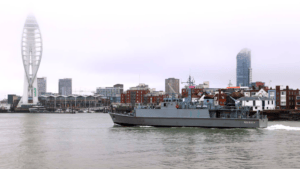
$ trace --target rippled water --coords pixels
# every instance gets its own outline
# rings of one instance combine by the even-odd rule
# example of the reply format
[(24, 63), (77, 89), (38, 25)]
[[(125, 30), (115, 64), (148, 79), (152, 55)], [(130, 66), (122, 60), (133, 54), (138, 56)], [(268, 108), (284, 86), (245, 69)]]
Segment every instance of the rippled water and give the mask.
[(145, 127), (124, 127), (114, 126), (108, 114), (98, 114), (0, 114), (0, 168), (28, 168), (28, 169), (39, 168), (131, 168), (224, 168), (298, 168), (300, 165), (300, 122), (269, 122), (269, 127), (265, 129), (221, 129), (187, 128), (167, 128)]

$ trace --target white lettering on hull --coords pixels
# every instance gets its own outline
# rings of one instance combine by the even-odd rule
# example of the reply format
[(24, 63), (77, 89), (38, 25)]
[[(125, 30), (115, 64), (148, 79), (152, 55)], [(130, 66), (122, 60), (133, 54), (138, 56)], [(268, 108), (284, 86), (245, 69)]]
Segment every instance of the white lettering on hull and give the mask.
[(244, 121), (245, 124), (255, 124), (257, 122), (253, 121)]

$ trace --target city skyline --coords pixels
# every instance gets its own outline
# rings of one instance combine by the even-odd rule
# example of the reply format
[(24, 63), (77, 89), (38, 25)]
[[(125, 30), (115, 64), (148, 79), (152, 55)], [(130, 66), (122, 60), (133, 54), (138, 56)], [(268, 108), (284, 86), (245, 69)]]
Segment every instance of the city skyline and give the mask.
[[(158, 0), (146, 5), (137, 1), (132, 1), (127, 4), (120, 1), (117, 6), (111, 2), (102, 2), (96, 7), (74, 2), (72, 7), (66, 12), (67, 2), (60, 2), (61, 6), (33, 1), (20, 1), (17, 7), (14, 2), (1, 2), (0, 19), (4, 25), (9, 25), (2, 28), (0, 44), (2, 48), (0, 52), (1, 57), (0, 76), (6, 83), (1, 85), (0, 92), (0, 99), (5, 98), (7, 94), (13, 94), (22, 95), (23, 70), (20, 53), (20, 37), (22, 30), (22, 25), (28, 13), (32, 12), (36, 17), (43, 32), (44, 51), (43, 60), (37, 77), (47, 77), (47, 91), (52, 92), (58, 91), (57, 80), (63, 78), (68, 77), (73, 79), (73, 90), (80, 89), (93, 90), (97, 87), (104, 87), (119, 83), (124, 84), (124, 90), (136, 85), (140, 82), (158, 90), (165, 90), (164, 79), (172, 77), (185, 81), (190, 73), (195, 78), (196, 84), (209, 80), (211, 87), (226, 87), (229, 81), (236, 85), (236, 54), (243, 48), (249, 48), (252, 52), (252, 81), (264, 81), (268, 87), (270, 79), (272, 81), (271, 86), (280, 85), (288, 85), (292, 88), (298, 88), (299, 81), (297, 72), (299, 51), (298, 50), (300, 35), (298, 31), (300, 27), (299, 17), (300, 13), (296, 7), (300, 5), (298, 1), (292, 1), (288, 4), (262, 2), (259, 7), (254, 3), (243, 5), (237, 2), (235, 6), (219, 1), (218, 5), (209, 2), (201, 3), (193, 0), (193, 5), (170, 1), (161, 3), (158, 7)], [(163, 11), (166, 7), (170, 7), (167, 14)], [(86, 8), (80, 13), (76, 12), (83, 7)], [(235, 15), (238, 10), (240, 15)], [(30, 7), (30, 3), (35, 3)], [(115, 9), (110, 11), (106, 9)]]

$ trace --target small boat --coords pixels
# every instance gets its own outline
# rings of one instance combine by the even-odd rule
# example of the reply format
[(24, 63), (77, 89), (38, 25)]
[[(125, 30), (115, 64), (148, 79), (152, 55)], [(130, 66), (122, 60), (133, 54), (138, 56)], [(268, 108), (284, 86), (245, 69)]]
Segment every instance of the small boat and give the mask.
[(29, 112), (32, 113), (49, 113), (49, 110), (48, 112), (44, 106), (31, 106), (33, 107), (29, 108)]
[(64, 111), (62, 109), (58, 109), (54, 112), (57, 113), (62, 113)]

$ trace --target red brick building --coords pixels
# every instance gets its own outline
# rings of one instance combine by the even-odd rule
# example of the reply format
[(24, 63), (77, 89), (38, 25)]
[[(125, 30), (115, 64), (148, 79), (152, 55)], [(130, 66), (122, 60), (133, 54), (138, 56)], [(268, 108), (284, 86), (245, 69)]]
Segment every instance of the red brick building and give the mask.
[[(191, 88), (191, 94), (192, 98), (200, 98), (201, 97), (203, 93), (203, 89)], [(183, 88), (182, 91), (182, 98), (184, 98), (188, 97), (188, 89), (187, 88)]]
[(133, 103), (131, 104), (138, 103), (143, 103), (145, 102), (144, 97), (144, 95), (150, 92), (147, 88), (146, 90), (128, 90), (124, 93), (121, 94), (121, 103)]
[(287, 85), (285, 89), (280, 88), (280, 86), (276, 86), (276, 108), (279, 109), (295, 109), (297, 104), (297, 96), (299, 96), (299, 89), (295, 90), (291, 89), (289, 89), (289, 85), (288, 87)]
[(258, 81), (256, 82), (252, 82), (251, 84), (251, 88), (260, 89), (264, 87), (265, 87), (265, 83), (263, 82)]
[(159, 94), (153, 94), (149, 93), (145, 95), (145, 99), (143, 99), (147, 102), (145, 103), (158, 103), (163, 102), (163, 99), (169, 97), (169, 95), (167, 94), (161, 94), (157, 95)]
[(225, 106), (227, 95), (223, 93), (220, 94), (220, 93), (216, 94), (214, 97), (215, 105)]

